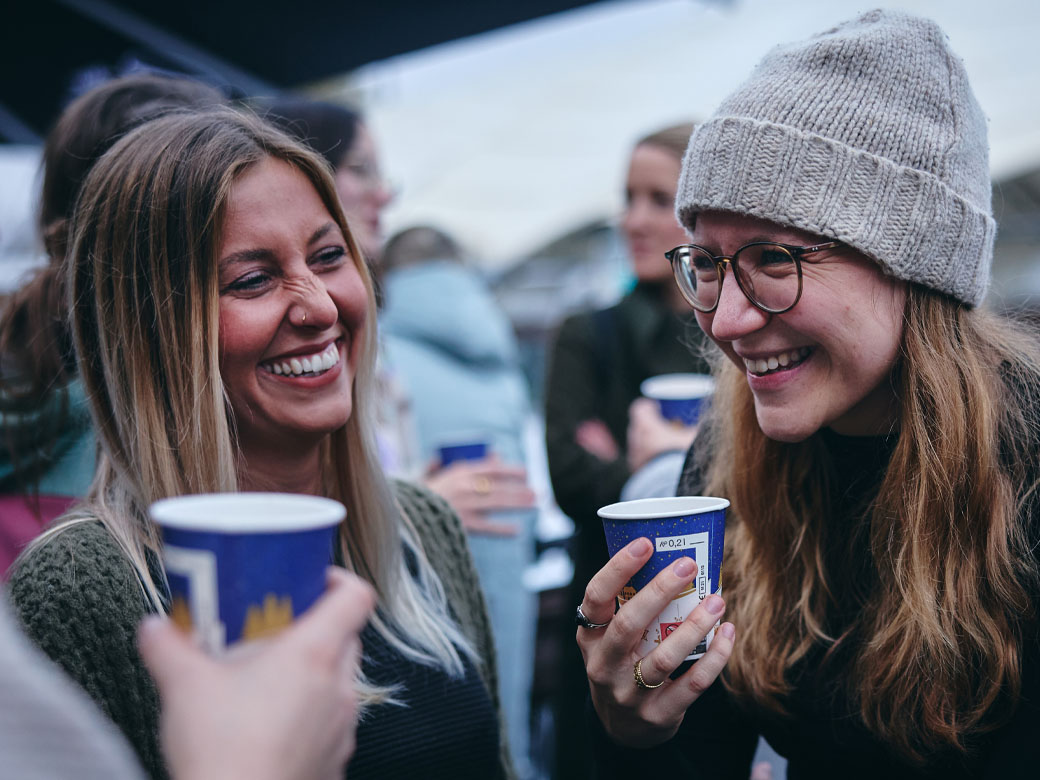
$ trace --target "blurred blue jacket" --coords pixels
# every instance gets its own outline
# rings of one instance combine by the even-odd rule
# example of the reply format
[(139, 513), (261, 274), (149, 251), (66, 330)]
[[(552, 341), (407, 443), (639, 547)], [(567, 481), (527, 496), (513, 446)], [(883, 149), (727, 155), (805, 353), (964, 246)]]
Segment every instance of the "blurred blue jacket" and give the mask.
[[(437, 444), (465, 433), (478, 434), (488, 442), (491, 451), (508, 463), (525, 465), (523, 434), (530, 408), (528, 387), (520, 367), (517, 342), (509, 321), (478, 273), (454, 261), (435, 261), (393, 270), (384, 279), (385, 303), (380, 322), (386, 359), (411, 398), (411, 411), (418, 433), (420, 456), (426, 463), (436, 459)], [(520, 533), (512, 537), (469, 534), (468, 540), (489, 607), (499, 669), (500, 692), (512, 749), (521, 777), (528, 775), (530, 694), (533, 677), (537, 612), (536, 597), (523, 586), (523, 572), (534, 559), (535, 509), (496, 514), (493, 519), (517, 525)]]
[(387, 357), (411, 395), (422, 457), (428, 461), (436, 457), (437, 444), (460, 433), (481, 433), (487, 436), (492, 450), (508, 463), (524, 464), (522, 431), (530, 406), (528, 389), (520, 367), (517, 343), (512, 327), (483, 280), (472, 270), (454, 261), (436, 261), (390, 271), (384, 280), (386, 301), (380, 320)]

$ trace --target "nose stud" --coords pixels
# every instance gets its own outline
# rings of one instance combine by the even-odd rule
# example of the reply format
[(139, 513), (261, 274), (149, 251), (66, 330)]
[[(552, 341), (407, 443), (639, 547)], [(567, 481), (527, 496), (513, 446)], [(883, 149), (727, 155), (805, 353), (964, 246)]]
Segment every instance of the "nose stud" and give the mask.
[(304, 312), (301, 318), (301, 324), (304, 323), (305, 323), (307, 315), (306, 316), (306, 312)]

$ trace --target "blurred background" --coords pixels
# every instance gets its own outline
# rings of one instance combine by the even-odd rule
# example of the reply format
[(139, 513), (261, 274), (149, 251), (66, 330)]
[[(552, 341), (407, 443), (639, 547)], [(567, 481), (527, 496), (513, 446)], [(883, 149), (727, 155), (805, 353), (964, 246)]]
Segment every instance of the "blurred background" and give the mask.
[[(386, 214), (387, 232), (418, 223), (435, 224), (457, 237), (486, 273), (521, 338), (529, 381), (537, 400), (541, 388), (546, 337), (565, 314), (616, 300), (632, 282), (614, 222), (621, 208), (624, 168), (632, 142), (650, 129), (707, 115), (771, 45), (816, 31), (877, 5), (859, 0), (613, 0), (609, 1), (535, 0), (516, 2), (382, 0), (378, 2), (203, 0), (39, 0), (9, 6), (0, 36), (0, 290), (10, 289), (41, 256), (31, 230), (39, 141), (68, 99), (101, 79), (144, 67), (191, 74), (243, 97), (291, 92), (360, 105), (372, 127), (395, 198)], [(904, 0), (886, 4), (936, 18), (963, 59), (989, 121), (995, 212), (1000, 226), (992, 304), (1029, 307), (1040, 292), (1040, 93), (1040, 60), (1034, 53), (1040, 26), (1040, 5), (1012, 0)]]

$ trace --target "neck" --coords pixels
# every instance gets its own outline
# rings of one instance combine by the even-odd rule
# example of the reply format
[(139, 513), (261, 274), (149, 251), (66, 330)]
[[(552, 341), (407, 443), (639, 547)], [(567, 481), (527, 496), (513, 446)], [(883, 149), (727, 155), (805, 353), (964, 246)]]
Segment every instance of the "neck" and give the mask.
[(241, 447), (238, 470), (240, 489), (244, 491), (279, 492), (320, 495), (322, 491), (320, 444), (298, 451), (266, 448), (262, 449)]

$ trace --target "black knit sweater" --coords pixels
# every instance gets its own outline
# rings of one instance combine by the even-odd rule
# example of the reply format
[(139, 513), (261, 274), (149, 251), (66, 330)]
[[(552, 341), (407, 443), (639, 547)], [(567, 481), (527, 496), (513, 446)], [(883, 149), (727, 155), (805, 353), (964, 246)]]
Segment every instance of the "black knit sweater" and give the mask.
[[(134, 570), (100, 522), (83, 522), (58, 534), (19, 563), (11, 576), (9, 597), (30, 638), (84, 688), (126, 735), (148, 774), (155, 779), (167, 777), (158, 741), (159, 704), (156, 689), (136, 650), (136, 628), (148, 609)], [(373, 739), (372, 750), (385, 753), (384, 746), (400, 751), (427, 741), (428, 735), (414, 733), (415, 722), (428, 720), (431, 734), (449, 723), (467, 732), (464, 738), (448, 745), (438, 756), (443, 777), (468, 777), (471, 757), (485, 770), (481, 777), (513, 776), (499, 710), (493, 644), (484, 600), (459, 521), (447, 504), (423, 490), (404, 483), (395, 484), (397, 500), (417, 530), (425, 552), (442, 581), (451, 607), (481, 661), (476, 668), (467, 664), (467, 677), (455, 681), (400, 657), (370, 629), (363, 634), (367, 670), (376, 682), (399, 681), (408, 691), (400, 697), (415, 711), (407, 715), (386, 707), (377, 708), (359, 728), (357, 753), (350, 766), (350, 777), (394, 777), (372, 764), (373, 773), (361, 772), (372, 753), (365, 741)], [(411, 734), (393, 732), (410, 717)]]
[[(848, 658), (840, 655), (824, 661), (824, 647), (818, 647), (789, 673), (793, 689), (785, 704), (791, 716), (782, 718), (732, 697), (718, 681), (689, 708), (678, 734), (665, 744), (645, 751), (621, 748), (609, 739), (590, 706), (588, 715), (597, 745), (598, 777), (630, 780), (639, 767), (662, 764), (674, 769), (676, 777), (746, 780), (759, 734), (765, 737), (776, 751), (788, 759), (787, 780), (833, 779), (944, 780), (1035, 778), (1040, 772), (1040, 648), (1035, 625), (1026, 626), (1022, 696), (1013, 704), (1014, 716), (997, 730), (973, 735), (967, 755), (949, 750), (932, 755), (924, 766), (914, 765), (867, 729), (848, 693)], [(837, 532), (826, 546), (826, 564), (839, 605), (826, 617), (833, 634), (848, 626), (872, 587), (872, 567), (864, 524), (858, 520), (876, 493), (896, 439), (843, 437), (825, 430), (820, 435), (832, 465), (834, 481), (829, 526)], [(695, 467), (687, 470), (680, 490), (682, 494), (698, 494), (702, 486)], [(932, 684), (923, 673), (919, 685)]]

